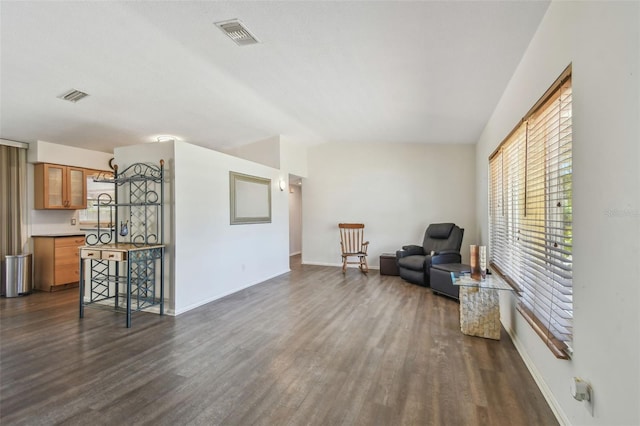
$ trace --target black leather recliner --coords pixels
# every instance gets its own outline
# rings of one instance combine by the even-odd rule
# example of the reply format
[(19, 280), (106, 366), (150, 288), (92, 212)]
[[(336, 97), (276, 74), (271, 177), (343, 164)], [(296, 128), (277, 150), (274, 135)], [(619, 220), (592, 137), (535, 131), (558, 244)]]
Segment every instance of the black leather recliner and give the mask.
[(430, 286), (430, 269), (433, 264), (461, 263), (461, 259), (460, 250), (464, 233), (464, 229), (459, 227), (452, 223), (441, 223), (439, 224), (431, 224), (426, 230), (422, 246), (414, 245), (406, 245), (396, 252), (396, 259), (401, 278), (412, 283), (424, 286)]

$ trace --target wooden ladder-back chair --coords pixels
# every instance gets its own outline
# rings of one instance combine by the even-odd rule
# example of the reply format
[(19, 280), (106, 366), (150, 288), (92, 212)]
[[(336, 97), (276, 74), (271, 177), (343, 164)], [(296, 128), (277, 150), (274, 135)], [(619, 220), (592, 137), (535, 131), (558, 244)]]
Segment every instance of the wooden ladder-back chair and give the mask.
[[(369, 241), (364, 241), (364, 224), (346, 223), (340, 223), (339, 226), (341, 241), (341, 255), (343, 264), (341, 272), (346, 273), (347, 264), (358, 264), (361, 272), (366, 273), (368, 272), (368, 266), (366, 258)], [(348, 261), (348, 257), (357, 257), (359, 261)]]

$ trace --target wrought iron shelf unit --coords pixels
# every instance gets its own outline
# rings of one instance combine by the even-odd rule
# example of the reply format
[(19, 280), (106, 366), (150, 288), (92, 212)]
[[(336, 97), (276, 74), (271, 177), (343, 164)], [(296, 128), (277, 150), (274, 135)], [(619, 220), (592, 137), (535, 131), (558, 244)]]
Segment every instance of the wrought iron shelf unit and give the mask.
[(117, 206), (121, 207), (126, 206), (159, 206), (162, 204), (160, 203), (132, 203), (104, 204), (100, 204), (96, 203), (93, 205), (97, 207), (108, 208), (112, 208)]
[[(114, 198), (107, 194), (100, 194), (96, 206), (98, 210), (98, 224), (95, 234), (89, 234), (86, 239), (86, 245), (80, 248), (80, 318), (84, 318), (84, 307), (93, 305), (102, 307), (112, 301), (114, 310), (126, 312), (126, 326), (131, 328), (131, 313), (159, 306), (159, 314), (164, 315), (164, 258), (165, 246), (163, 242), (164, 218), (164, 161), (160, 160), (159, 165), (140, 163), (133, 164), (119, 173), (116, 165), (113, 178), (96, 177), (95, 181), (113, 183), (115, 187)], [(108, 225), (102, 227), (101, 215), (108, 215)]]

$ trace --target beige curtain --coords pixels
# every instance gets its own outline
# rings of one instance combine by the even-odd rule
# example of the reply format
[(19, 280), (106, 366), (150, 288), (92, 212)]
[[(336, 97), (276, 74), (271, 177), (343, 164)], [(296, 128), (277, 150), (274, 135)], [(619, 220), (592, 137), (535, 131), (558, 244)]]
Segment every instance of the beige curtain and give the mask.
[(0, 144), (0, 258), (3, 262), (6, 255), (22, 254), (25, 241), (23, 229), (25, 225), (24, 218), (27, 210), (26, 201), (27, 194), (26, 187), (26, 149), (17, 147)]

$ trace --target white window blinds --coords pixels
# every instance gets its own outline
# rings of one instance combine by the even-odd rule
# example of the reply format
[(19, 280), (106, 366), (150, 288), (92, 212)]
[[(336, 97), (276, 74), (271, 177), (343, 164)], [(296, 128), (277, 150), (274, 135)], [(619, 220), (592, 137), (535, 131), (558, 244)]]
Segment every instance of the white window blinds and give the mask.
[(518, 309), (559, 359), (571, 355), (572, 325), (572, 178), (571, 69), (569, 67), (558, 80), (492, 155), (490, 159), (490, 264), (518, 290), (521, 298)]

